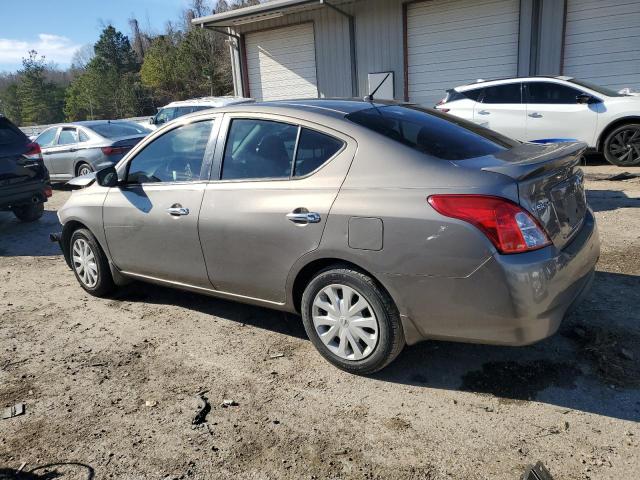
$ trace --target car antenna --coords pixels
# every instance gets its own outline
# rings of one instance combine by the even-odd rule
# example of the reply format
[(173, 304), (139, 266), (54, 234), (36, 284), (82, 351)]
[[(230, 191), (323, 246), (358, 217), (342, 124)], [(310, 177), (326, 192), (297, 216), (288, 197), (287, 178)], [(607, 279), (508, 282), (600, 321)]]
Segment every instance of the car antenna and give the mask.
[(364, 101), (372, 103), (374, 99), (374, 96), (384, 83), (391, 74), (391, 72), (388, 72), (386, 76), (384, 78), (374, 90), (373, 92), (368, 95), (364, 97)]

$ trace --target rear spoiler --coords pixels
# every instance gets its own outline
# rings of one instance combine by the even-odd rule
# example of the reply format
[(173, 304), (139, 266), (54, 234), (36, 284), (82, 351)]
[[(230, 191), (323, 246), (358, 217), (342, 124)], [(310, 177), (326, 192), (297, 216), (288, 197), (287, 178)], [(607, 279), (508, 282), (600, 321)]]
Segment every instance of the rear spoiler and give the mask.
[(578, 142), (560, 143), (542, 145), (530, 143), (525, 143), (510, 150), (498, 153), (494, 157), (505, 162), (500, 165), (493, 165), (482, 167), (482, 170), (506, 175), (518, 181), (538, 176), (553, 170), (565, 168), (572, 168), (580, 164), (583, 154), (587, 147), (586, 143)]

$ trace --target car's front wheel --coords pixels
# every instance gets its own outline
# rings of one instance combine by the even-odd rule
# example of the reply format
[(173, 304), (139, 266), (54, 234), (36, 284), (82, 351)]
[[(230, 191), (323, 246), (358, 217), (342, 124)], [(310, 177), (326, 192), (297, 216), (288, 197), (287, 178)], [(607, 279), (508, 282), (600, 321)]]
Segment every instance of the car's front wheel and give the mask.
[(41, 218), (44, 212), (44, 203), (38, 201), (38, 203), (21, 206), (13, 207), (12, 211), (19, 220), (23, 222), (32, 222)]
[(319, 272), (308, 284), (302, 296), (301, 309), (304, 326), (308, 336), (323, 357), (336, 366), (348, 372), (359, 374), (371, 374), (383, 368), (396, 358), (405, 345), (404, 335), (398, 311), (388, 293), (369, 276), (359, 271), (338, 265)]
[(605, 139), (603, 152), (605, 157), (608, 162), (614, 165), (626, 167), (640, 165), (640, 124), (627, 124), (619, 127), (610, 132)]
[(115, 287), (107, 259), (99, 244), (89, 230), (82, 228), (74, 231), (69, 241), (69, 251), (72, 268), (76, 277), (82, 288), (92, 295), (100, 297), (105, 296), (112, 292)]

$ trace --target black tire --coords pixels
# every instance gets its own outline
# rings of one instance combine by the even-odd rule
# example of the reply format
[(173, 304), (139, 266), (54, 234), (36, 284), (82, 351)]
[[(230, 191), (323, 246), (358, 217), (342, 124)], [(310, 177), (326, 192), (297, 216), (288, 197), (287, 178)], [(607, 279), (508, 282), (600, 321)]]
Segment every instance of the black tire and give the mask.
[(623, 167), (640, 166), (640, 124), (634, 123), (630, 123), (619, 126), (609, 133), (605, 139), (603, 146), (603, 152), (605, 157), (608, 162), (614, 165)]
[[(68, 247), (71, 260), (72, 269), (79, 283), (85, 291), (94, 296), (99, 297), (103, 297), (108, 295), (114, 291), (115, 287), (107, 259), (102, 249), (95, 238), (88, 229), (81, 228), (74, 231), (70, 237)], [(80, 274), (78, 264), (74, 258), (74, 247), (78, 241), (80, 245), (87, 245), (93, 255), (95, 268), (96, 281), (87, 283)]]
[(12, 211), (19, 220), (23, 222), (32, 222), (37, 220), (43, 216), (44, 210), (44, 203), (40, 202), (38, 203), (21, 206), (13, 207)]
[[(76, 176), (80, 176), (94, 171), (92, 167), (88, 163), (82, 162), (77, 165), (76, 170)], [(83, 173), (81, 172), (84, 170), (88, 170)]]
[[(382, 288), (368, 275), (344, 265), (335, 265), (321, 271), (309, 282), (304, 291), (301, 303), (301, 310), (304, 327), (308, 336), (321, 355), (332, 364), (343, 370), (353, 374), (366, 375), (376, 372), (384, 368), (396, 358), (405, 346), (405, 339), (399, 313), (393, 301), (387, 292)], [(377, 321), (378, 331), (377, 343), (369, 355), (359, 360), (349, 360), (341, 357), (334, 353), (324, 344), (314, 326), (312, 309), (315, 298), (324, 288), (334, 284), (347, 286), (354, 290), (357, 296), (362, 296), (371, 307)]]

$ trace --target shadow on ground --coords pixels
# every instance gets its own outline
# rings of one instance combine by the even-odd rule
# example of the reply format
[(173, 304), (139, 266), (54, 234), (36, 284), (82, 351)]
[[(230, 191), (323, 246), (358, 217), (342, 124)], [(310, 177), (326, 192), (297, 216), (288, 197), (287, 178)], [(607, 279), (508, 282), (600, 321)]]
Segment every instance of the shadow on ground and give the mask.
[(595, 212), (612, 211), (623, 208), (640, 208), (640, 198), (636, 197), (629, 197), (624, 191), (610, 190), (587, 190), (586, 193), (588, 204)]
[(34, 467), (20, 471), (10, 468), (4, 468), (0, 467), (0, 480), (47, 480), (71, 478), (81, 480), (91, 480), (95, 478), (95, 474), (94, 470), (91, 466), (80, 463), (70, 462), (62, 462)]
[[(640, 316), (629, 304), (633, 304), (640, 293), (640, 276), (598, 272), (590, 295), (564, 322), (558, 334), (535, 345), (524, 347), (506, 347), (430, 341), (406, 348), (399, 358), (383, 371), (373, 376), (375, 380), (423, 387), (472, 392), (495, 396), (503, 401), (517, 403), (521, 401), (534, 400), (563, 407), (629, 420), (637, 420), (640, 416), (640, 373), (637, 360), (640, 356)], [(224, 319), (302, 339), (307, 339), (300, 318), (294, 315), (155, 286), (136, 283), (122, 290), (116, 300), (175, 305)], [(608, 294), (608, 310), (594, 310), (603, 294)], [(610, 293), (611, 285), (616, 285), (617, 294)], [(606, 332), (605, 338), (600, 336), (600, 332)], [(622, 357), (623, 351), (629, 358)]]
[(45, 210), (43, 215), (38, 221), (27, 223), (20, 222), (11, 212), (0, 212), (0, 256), (52, 256), (62, 254), (57, 244), (49, 242), (49, 233), (62, 230), (55, 211)]

